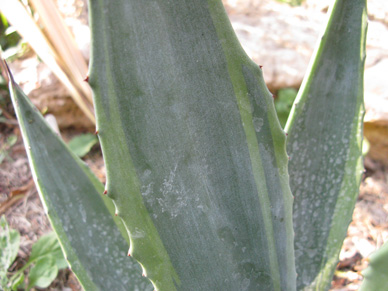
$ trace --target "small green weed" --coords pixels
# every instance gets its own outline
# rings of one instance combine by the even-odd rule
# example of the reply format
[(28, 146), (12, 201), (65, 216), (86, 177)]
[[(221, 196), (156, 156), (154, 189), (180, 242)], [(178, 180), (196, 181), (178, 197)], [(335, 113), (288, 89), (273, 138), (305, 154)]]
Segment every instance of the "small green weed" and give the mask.
[(277, 97), (275, 100), (275, 106), (278, 117), (282, 127), (284, 128), (292, 106), (297, 94), (297, 90), (293, 88), (283, 88), (285, 89), (280, 89), (277, 93)]
[(89, 133), (85, 134), (82, 134), (77, 136), (70, 140), (68, 144), (69, 147), (72, 151), (75, 154), (79, 157), (83, 157), (88, 153), (89, 153), (93, 146), (98, 143), (98, 139), (97, 139), (96, 135)]
[[(68, 265), (63, 255), (60, 245), (54, 232), (42, 236), (32, 247), (30, 256), (26, 264), (12, 275), (9, 274), (8, 270), (12, 265), (17, 255), (20, 242), (20, 235), (15, 229), (10, 229), (3, 215), (0, 221), (0, 289), (6, 291), (22, 289), (29, 290), (35, 286), (41, 288), (47, 288), (57, 276), (59, 270), (67, 267)], [(27, 276), (24, 272), (28, 269)]]
[(13, 161), (8, 152), (11, 149), (13, 145), (14, 146), (17, 141), (17, 136), (15, 135), (9, 135), (3, 145), (0, 146), (0, 163), (1, 165), (4, 160), (6, 157), (9, 161)]

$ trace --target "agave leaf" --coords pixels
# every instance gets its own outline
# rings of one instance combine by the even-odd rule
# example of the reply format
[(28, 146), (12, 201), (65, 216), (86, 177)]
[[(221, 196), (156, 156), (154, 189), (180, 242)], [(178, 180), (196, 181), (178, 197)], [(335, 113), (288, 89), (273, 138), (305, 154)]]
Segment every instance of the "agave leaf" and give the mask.
[(177, 1), (92, 0), (90, 5), (92, 36), (92, 54), (89, 81), (94, 93), (97, 127), (107, 169), (107, 193), (113, 200), (129, 232), (131, 243), (130, 254), (141, 263), (145, 274), (159, 290), (295, 290), (295, 278), (291, 208), (292, 200), (288, 184), (287, 157), (285, 150), (285, 135), (276, 117), (272, 96), (264, 84), (261, 69), (248, 58), (239, 44), (220, 0)]
[(388, 242), (385, 243), (380, 249), (373, 253), (370, 257), (370, 261), (369, 266), (363, 273), (364, 279), (360, 289), (360, 291), (388, 290)]
[(67, 260), (85, 290), (151, 290), (151, 284), (141, 277), (141, 270), (135, 262), (126, 256), (127, 242), (122, 235), (126, 235), (122, 227), (120, 232), (117, 225), (121, 222), (113, 219), (112, 202), (101, 198), (102, 185), (83, 162), (74, 155), (50, 127), (15, 82), (10, 74), (10, 88), (12, 100), (17, 114), (35, 183), (52, 226), (57, 234)]
[(348, 227), (356, 200), (363, 169), (362, 158), (362, 124), (364, 112), (363, 97), (363, 75), (365, 55), (366, 19), (366, 0), (336, 0), (329, 12), (327, 26), (314, 54), (307, 73), (292, 109), (286, 128), (289, 135), (287, 147), (291, 159), (289, 165), (291, 189), (295, 197), (293, 211), (295, 238), (295, 252), (298, 289), (324, 290), (328, 288), (337, 262), (340, 249)]

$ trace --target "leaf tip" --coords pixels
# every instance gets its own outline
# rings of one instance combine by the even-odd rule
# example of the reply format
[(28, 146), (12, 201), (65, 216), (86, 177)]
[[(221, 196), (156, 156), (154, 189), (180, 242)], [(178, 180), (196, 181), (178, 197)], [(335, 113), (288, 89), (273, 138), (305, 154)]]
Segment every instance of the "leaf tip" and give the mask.
[(1, 57), (0, 58), (0, 67), (3, 74), (8, 84), (9, 80), (10, 81), (14, 84), (15, 84), (15, 81), (12, 74), (10, 69), (6, 61), (6, 60)]

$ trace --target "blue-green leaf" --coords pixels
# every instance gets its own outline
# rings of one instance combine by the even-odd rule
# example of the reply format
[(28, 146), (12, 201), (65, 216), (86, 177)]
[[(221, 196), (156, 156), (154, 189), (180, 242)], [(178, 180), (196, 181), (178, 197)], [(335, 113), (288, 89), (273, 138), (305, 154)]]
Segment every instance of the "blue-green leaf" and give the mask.
[(366, 8), (366, 0), (335, 0), (328, 14), (328, 23), (316, 49), (304, 81), (296, 99), (286, 127), (289, 137), (287, 148), (291, 159), (289, 165), (291, 189), (295, 197), (294, 206), (295, 253), (298, 289), (325, 290), (329, 288), (338, 257), (352, 214), (358, 194), (363, 169), (362, 158), (362, 134), (364, 109), (363, 100), (363, 78), (367, 19)]
[[(114, 216), (112, 203), (106, 198), (102, 199), (103, 186), (82, 161), (74, 155), (51, 128), (15, 82), (10, 73), (10, 81), (9, 85), (13, 102), (20, 126), (34, 179), (44, 206), (52, 226), (57, 234), (63, 250), (71, 268), (74, 272), (85, 290), (151, 290), (151, 284), (145, 279), (141, 277), (141, 271), (138, 265), (130, 258), (126, 256), (128, 245), (124, 237), (126, 236), (119, 221)], [(47, 251), (43, 249), (34, 251), (32, 256), (37, 257)]]
[(287, 160), (285, 149), (285, 135), (277, 119), (272, 96), (264, 84), (261, 69), (246, 56), (236, 37), (220, 0), (185, 1), (93, 0), (90, 4), (92, 39), (92, 54), (89, 81), (94, 93), (97, 127), (107, 170), (107, 193), (113, 200), (128, 230), (131, 241), (130, 253), (140, 263), (157, 290), (295, 290), (295, 279), (292, 220), (291, 212), (292, 198), (288, 185)]

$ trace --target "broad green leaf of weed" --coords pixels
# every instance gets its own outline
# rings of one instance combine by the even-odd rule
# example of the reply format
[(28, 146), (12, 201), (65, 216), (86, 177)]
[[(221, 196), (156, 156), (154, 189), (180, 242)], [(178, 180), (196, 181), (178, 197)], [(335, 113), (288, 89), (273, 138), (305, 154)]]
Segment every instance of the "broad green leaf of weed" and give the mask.
[(292, 88), (283, 88), (285, 89), (280, 89), (277, 93), (277, 97), (275, 101), (275, 106), (278, 117), (282, 127), (284, 127), (286, 123), (293, 103), (297, 94), (296, 90)]
[(7, 143), (8, 147), (11, 147), (16, 144), (17, 140), (17, 136), (15, 135), (10, 135), (7, 139)]
[(24, 282), (24, 278), (25, 278), (23, 273), (20, 273), (13, 281), (12, 283), (11, 281), (11, 288), (13, 291), (17, 291), (21, 286)]
[(20, 241), (20, 234), (16, 230), (10, 229), (4, 217), (4, 215), (0, 220), (0, 287), (5, 288), (8, 282), (7, 277), (7, 269), (11, 266), (17, 255), (19, 247)]
[(30, 269), (29, 276), (29, 285), (28, 289), (34, 286), (41, 288), (45, 288), (49, 286), (56, 277), (58, 273), (58, 268), (56, 264), (55, 258), (51, 256), (45, 256), (37, 261), (35, 265)]
[(54, 257), (57, 266), (59, 270), (62, 269), (64, 269), (68, 267), (68, 263), (64, 256), (61, 248), (58, 241), (57, 240), (58, 246), (51, 254), (52, 257)]
[(15, 135), (10, 135), (4, 144), (0, 146), (0, 165), (6, 157), (8, 160), (12, 161), (12, 159), (9, 155), (8, 153), (12, 147), (16, 144), (17, 140), (17, 136)]
[(56, 236), (54, 232), (50, 233), (42, 236), (32, 247), (31, 253), (30, 255), (29, 262), (37, 261), (46, 256), (50, 256), (54, 258), (61, 265), (57, 267), (63, 266), (63, 264), (64, 263), (60, 262), (64, 260), (63, 254)]
[(75, 154), (79, 157), (81, 157), (85, 156), (98, 141), (97, 137), (95, 135), (88, 133), (90, 134), (84, 134), (74, 137), (68, 144), (69, 147), (73, 152)]

